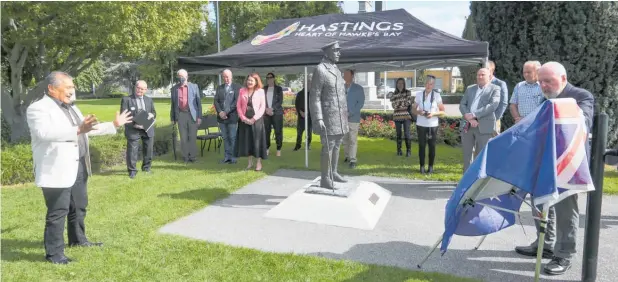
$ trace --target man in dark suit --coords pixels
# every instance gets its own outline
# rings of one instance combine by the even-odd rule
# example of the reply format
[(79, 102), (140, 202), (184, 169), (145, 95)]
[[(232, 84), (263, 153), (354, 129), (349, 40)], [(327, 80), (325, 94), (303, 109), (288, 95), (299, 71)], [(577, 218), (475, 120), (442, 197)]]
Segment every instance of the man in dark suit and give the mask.
[[(548, 274), (553, 275), (559, 275), (565, 273), (571, 266), (571, 260), (576, 251), (576, 238), (579, 221), (578, 195), (576, 194), (566, 198), (559, 202), (554, 206), (556, 218), (555, 217), (556, 239), (553, 254), (550, 245), (548, 252), (544, 250), (544, 257), (546, 253), (553, 255), (552, 260), (544, 267), (544, 271)], [(556, 62), (548, 62), (541, 67), (538, 72), (539, 82), (544, 95), (547, 99), (574, 98), (585, 116), (588, 132), (591, 132), (594, 110), (594, 97), (590, 92), (584, 89), (576, 87), (570, 84), (567, 79), (567, 74), (564, 66)], [(531, 246), (526, 249), (517, 246), (516, 251), (521, 254), (532, 256), (536, 256), (536, 246)], [(590, 158), (590, 144), (588, 143), (586, 147), (588, 159)]]
[[(297, 114), (297, 133), (296, 144), (294, 148), (294, 152), (300, 149), (303, 142), (302, 136), (305, 129), (305, 118), (308, 118), (307, 123), (308, 124), (307, 131), (307, 149), (310, 150), (311, 143), (312, 137), (312, 127), (311, 116), (310, 111), (305, 109), (305, 90), (304, 88), (299, 92), (297, 94), (295, 100), (295, 107)], [(311, 79), (308, 79), (308, 85), (311, 85)]]
[(494, 135), (495, 136), (499, 134), (501, 130), (501, 119), (508, 106), (508, 88), (506, 83), (498, 78), (494, 76), (496, 67), (494, 62), (490, 60), (488, 63), (488, 67), (490, 71), (491, 75), (490, 83), (491, 83), (500, 87), (500, 101), (498, 106), (495, 111), (496, 121), (496, 126), (495, 130)]
[(280, 156), (283, 138), (283, 109), (282, 105), (283, 101), (283, 88), (275, 84), (275, 77), (274, 73), (268, 73), (266, 77), (268, 82), (264, 88), (264, 92), (266, 95), (266, 108), (264, 117), (264, 121), (267, 139), (266, 142), (267, 148), (267, 152), (269, 152), (271, 141), (271, 136), (272, 128), (274, 127), (277, 150), (277, 156)]
[(202, 119), (202, 113), (201, 96), (199, 88), (196, 84), (188, 82), (188, 74), (186, 70), (181, 69), (176, 73), (180, 83), (175, 84), (171, 89), (171, 120), (173, 124), (178, 124), (179, 134), (180, 132), (182, 156), (185, 162), (195, 162), (197, 155), (197, 131)]
[(467, 170), (473, 159), (473, 152), (475, 157), (481, 152), (494, 133), (496, 124), (496, 118), (495, 111), (499, 104), (500, 100), (500, 87), (490, 83), (490, 70), (486, 68), (480, 68), (477, 73), (477, 84), (469, 86), (461, 99), (459, 109), (465, 120), (462, 134), (463, 160), (464, 173)]
[(223, 84), (217, 87), (214, 102), (215, 109), (217, 113), (217, 119), (219, 123), (219, 129), (222, 135), (224, 142), (224, 159), (219, 162), (222, 164), (229, 163), (230, 164), (236, 163), (236, 160), (233, 156), (235, 145), (238, 122), (237, 103), (240, 87), (238, 84), (232, 83), (232, 73), (228, 68), (222, 72)]
[[(137, 173), (136, 164), (138, 156), (139, 144), (140, 138), (142, 142), (142, 155), (143, 153), (142, 171), (149, 173), (151, 168), (151, 164), (153, 152), (154, 136), (154, 125), (149, 128), (145, 128), (134, 121), (125, 125), (125, 136), (127, 140), (126, 162), (129, 175), (130, 178), (134, 178)], [(146, 81), (140, 80), (136, 82), (134, 95), (127, 97), (122, 97), (120, 112), (129, 111), (132, 116), (137, 116), (138, 112), (145, 111), (148, 113), (148, 119), (156, 119), (156, 112), (153, 101), (151, 98), (144, 95), (147, 89)]]

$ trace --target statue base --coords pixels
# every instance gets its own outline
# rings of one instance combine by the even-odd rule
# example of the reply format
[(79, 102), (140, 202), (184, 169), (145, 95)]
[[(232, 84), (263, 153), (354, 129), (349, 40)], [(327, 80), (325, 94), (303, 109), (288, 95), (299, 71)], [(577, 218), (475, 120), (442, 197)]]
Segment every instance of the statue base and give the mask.
[(372, 182), (350, 180), (346, 183), (335, 183), (335, 189), (319, 188), (320, 176), (291, 195), (265, 214), (265, 217), (297, 221), (367, 230), (373, 230), (391, 197), (391, 192)]

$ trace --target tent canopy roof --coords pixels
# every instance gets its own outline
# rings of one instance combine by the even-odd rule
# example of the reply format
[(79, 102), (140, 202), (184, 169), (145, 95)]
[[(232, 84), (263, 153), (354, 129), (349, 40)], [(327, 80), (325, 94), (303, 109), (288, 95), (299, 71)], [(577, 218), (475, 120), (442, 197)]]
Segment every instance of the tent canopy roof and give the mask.
[(341, 54), (338, 66), (342, 68), (353, 68), (359, 71), (370, 71), (405, 70), (476, 64), (480, 64), (488, 55), (488, 43), (462, 39), (433, 28), (414, 17), (403, 9), (356, 14), (330, 14), (304, 18), (275, 20), (262, 31), (251, 38), (219, 53), (204, 56), (178, 58), (179, 66), (192, 73), (203, 74), (215, 74), (229, 67), (233, 72), (272, 71), (279, 73), (298, 73), (304, 70), (305, 66), (313, 67), (319, 63), (323, 56), (322, 47), (334, 41), (338, 41), (341, 48)]

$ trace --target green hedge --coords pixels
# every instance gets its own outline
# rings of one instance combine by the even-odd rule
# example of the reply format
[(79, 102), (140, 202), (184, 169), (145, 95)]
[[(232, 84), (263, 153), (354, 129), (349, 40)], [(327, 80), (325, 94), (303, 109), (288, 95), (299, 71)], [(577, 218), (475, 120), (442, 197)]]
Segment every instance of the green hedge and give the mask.
[[(15, 184), (33, 182), (34, 180), (32, 153), (30, 144), (17, 144), (15, 145), (4, 145), (2, 149), (1, 160), (2, 169), (1, 180), (1, 185), (11, 185)], [(121, 127), (118, 133), (112, 136), (97, 136), (90, 138), (90, 151), (93, 173), (98, 173), (104, 171), (112, 166), (124, 163), (126, 150), (126, 139), (124, 136), (123, 127)], [(171, 150), (172, 134), (172, 128), (169, 124), (168, 126), (156, 128), (154, 147), (154, 156), (166, 154)]]

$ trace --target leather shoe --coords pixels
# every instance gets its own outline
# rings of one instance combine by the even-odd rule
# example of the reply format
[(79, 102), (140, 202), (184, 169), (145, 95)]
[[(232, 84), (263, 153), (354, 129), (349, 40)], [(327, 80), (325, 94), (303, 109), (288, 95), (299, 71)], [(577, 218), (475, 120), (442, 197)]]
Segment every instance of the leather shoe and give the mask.
[(337, 173), (334, 173), (333, 175), (333, 179), (335, 182), (346, 183), (349, 181), (345, 179), (342, 176)]
[(230, 162), (230, 160), (228, 159), (223, 159), (225, 160), (221, 160), (220, 163), (221, 164), (225, 164)]
[(101, 242), (92, 242), (86, 241), (88, 242), (80, 243), (70, 243), (69, 246), (72, 247), (98, 247), (103, 245), (103, 243)]
[(344, 159), (345, 164), (346, 163), (350, 160), (346, 157), (345, 159)]
[(426, 173), (425, 168), (426, 167), (422, 166), (420, 168), (420, 172), (421, 174), (425, 174)]
[(132, 178), (136, 178), (135, 177), (137, 173), (138, 172), (133, 171), (129, 173), (129, 178), (134, 179)]
[(547, 264), (545, 265), (544, 270), (545, 273), (551, 275), (559, 275), (564, 274), (567, 270), (571, 268), (571, 262), (567, 259), (555, 257), (553, 257), (551, 261)]
[(351, 169), (355, 169), (357, 167), (356, 162), (350, 162), (349, 168)]
[(56, 258), (54, 258), (46, 256), (46, 260), (51, 263), (56, 264), (69, 264), (73, 260), (63, 255)]
[[(516, 252), (522, 255), (533, 257), (537, 257), (537, 247), (535, 246), (517, 246), (515, 249)], [(552, 250), (544, 249), (543, 252), (542, 257), (547, 259), (548, 258), (553, 258), (554, 255)]]

